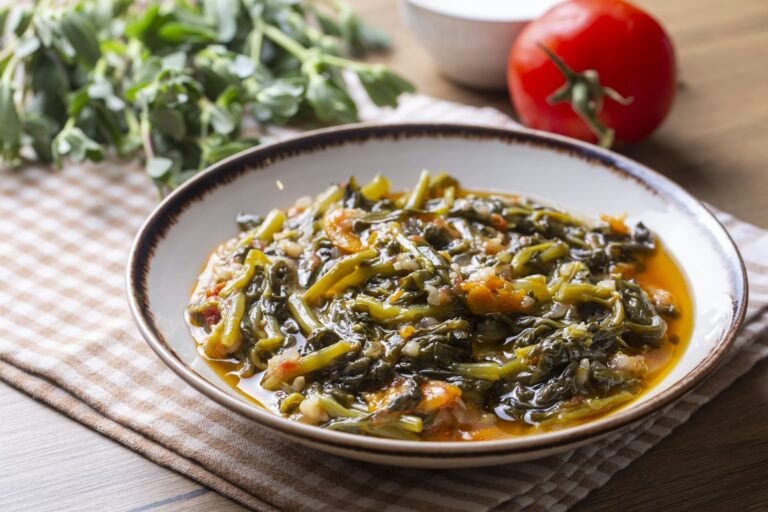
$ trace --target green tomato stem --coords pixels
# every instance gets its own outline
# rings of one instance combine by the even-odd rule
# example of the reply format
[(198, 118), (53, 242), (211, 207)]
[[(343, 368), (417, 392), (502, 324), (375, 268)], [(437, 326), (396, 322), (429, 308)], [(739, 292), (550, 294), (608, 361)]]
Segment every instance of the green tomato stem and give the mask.
[(568, 67), (566, 63), (545, 46), (540, 44), (539, 46), (547, 55), (561, 73), (565, 79), (565, 83), (546, 99), (551, 104), (566, 102), (570, 103), (574, 112), (583, 120), (598, 139), (598, 144), (603, 147), (609, 147), (613, 144), (615, 133), (613, 129), (603, 124), (598, 118), (603, 106), (605, 95), (623, 105), (629, 105), (634, 99), (630, 97), (625, 98), (612, 88), (601, 86), (598, 71), (589, 69), (579, 73)]

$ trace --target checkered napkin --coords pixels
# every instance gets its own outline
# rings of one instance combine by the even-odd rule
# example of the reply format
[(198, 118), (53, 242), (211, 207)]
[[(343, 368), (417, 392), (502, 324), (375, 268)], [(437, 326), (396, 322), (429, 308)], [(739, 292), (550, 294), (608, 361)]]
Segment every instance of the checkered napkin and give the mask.
[[(338, 458), (288, 442), (198, 394), (165, 367), (151, 351), (134, 326), (126, 303), (123, 276), (129, 247), (138, 227), (157, 201), (152, 186), (138, 169), (122, 164), (71, 167), (60, 173), (39, 169), (19, 173), (3, 172), (0, 182), (0, 378), (156, 462), (184, 474), (256, 510), (338, 510), (513, 511), (566, 510), (666, 436), (696, 410), (768, 354), (768, 340), (763, 334), (768, 324), (768, 269), (762, 256), (768, 253), (768, 233), (725, 214), (717, 214), (742, 250), (750, 275), (750, 301), (747, 324), (738, 339), (734, 357), (690, 396), (630, 430), (570, 452), (527, 463), (490, 468), (442, 471), (392, 468)], [(364, 102), (360, 112), (365, 120), (468, 122), (512, 127), (515, 123), (498, 111), (464, 106), (421, 96), (410, 96), (395, 110), (379, 110)]]

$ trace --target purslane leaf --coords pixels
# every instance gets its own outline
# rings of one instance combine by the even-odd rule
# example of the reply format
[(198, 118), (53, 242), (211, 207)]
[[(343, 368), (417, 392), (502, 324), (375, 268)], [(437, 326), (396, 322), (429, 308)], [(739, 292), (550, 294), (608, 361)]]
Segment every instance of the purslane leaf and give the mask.
[(203, 0), (203, 8), (206, 16), (213, 21), (216, 27), (218, 36), (218, 41), (224, 43), (230, 42), (235, 36), (237, 29), (237, 21), (241, 3), (237, 0)]
[(40, 41), (37, 37), (31, 36), (33, 37), (26, 37), (20, 40), (19, 44), (16, 49), (16, 58), (23, 59), (28, 57), (38, 50), (40, 47)]
[(389, 39), (386, 34), (363, 23), (361, 19), (347, 6), (343, 6), (340, 10), (339, 15), (339, 28), (342, 37), (345, 41), (353, 55), (364, 56), (371, 52), (380, 50), (388, 47), (389, 43)]
[(219, 105), (214, 104), (210, 106), (210, 118), (213, 129), (220, 135), (228, 135), (234, 131), (237, 126), (237, 122), (232, 112)]
[(33, 18), (34, 14), (32, 9), (26, 6), (20, 6), (15, 8), (11, 9), (7, 17), (7, 28), (9, 32), (13, 32), (17, 37), (21, 37), (25, 33)]
[(206, 165), (210, 165), (223, 159), (255, 146), (259, 144), (258, 139), (252, 138), (243, 139), (223, 144), (217, 143), (214, 146), (210, 148), (206, 155)]
[(244, 79), (253, 75), (256, 70), (256, 64), (252, 59), (244, 55), (236, 55), (232, 61), (230, 67), (231, 73), (239, 78)]
[(67, 126), (53, 139), (52, 150), (53, 160), (57, 167), (61, 168), (63, 164), (63, 157), (67, 157), (77, 164), (88, 160), (96, 162), (103, 161), (105, 154), (103, 146), (89, 137), (77, 126)]
[(173, 162), (171, 159), (163, 157), (152, 157), (147, 160), (145, 167), (146, 172), (152, 179), (161, 179), (168, 174), (173, 166)]
[(209, 27), (201, 26), (197, 26), (176, 22), (171, 22), (166, 24), (159, 30), (159, 34), (162, 39), (169, 43), (177, 44), (186, 43), (209, 43), (217, 40), (217, 33)]
[(42, 117), (28, 117), (22, 121), (23, 133), (30, 139), (29, 143), (35, 152), (38, 159), (43, 162), (48, 163), (53, 162), (53, 157), (51, 145), (51, 140), (56, 131), (56, 125), (52, 120)]
[(347, 92), (336, 85), (327, 77), (318, 73), (310, 75), (307, 87), (307, 99), (319, 120), (324, 123), (328, 124), (353, 122), (357, 120), (357, 108), (354, 102)]
[(256, 93), (255, 102), (258, 112), (256, 115), (257, 120), (261, 121), (265, 121), (271, 118), (279, 123), (280, 120), (287, 119), (295, 115), (299, 108), (305, 88), (303, 83), (298, 80), (294, 80), (284, 79), (273, 83), (265, 87)]
[(159, 133), (166, 135), (176, 140), (181, 140), (187, 133), (186, 123), (182, 114), (177, 110), (166, 108), (155, 108), (152, 112), (150, 117), (152, 125)]
[(398, 97), (403, 93), (415, 91), (415, 87), (408, 81), (384, 67), (374, 67), (368, 70), (358, 72), (357, 74), (368, 95), (375, 104), (379, 106), (388, 106), (393, 107), (397, 105)]
[(96, 64), (101, 56), (101, 48), (98, 41), (95, 29), (89, 20), (77, 12), (71, 12), (63, 17), (60, 24), (60, 29), (75, 52), (75, 58), (85, 65), (88, 68), (93, 68)]

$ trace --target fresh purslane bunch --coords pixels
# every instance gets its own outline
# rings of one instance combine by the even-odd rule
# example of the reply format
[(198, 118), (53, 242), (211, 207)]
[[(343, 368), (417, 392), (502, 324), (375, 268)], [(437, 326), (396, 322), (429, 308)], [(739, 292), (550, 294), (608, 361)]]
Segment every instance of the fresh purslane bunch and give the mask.
[(347, 58), (387, 48), (387, 37), (363, 23), (346, 4), (333, 0), (202, 0), (198, 2), (172, 0), (140, 7), (127, 0), (82, 0), (72, 5), (56, 5), (41, 1), (32, 6), (0, 7), (0, 162), (8, 167), (19, 167), (31, 160), (61, 166), (64, 158), (75, 162), (99, 161), (110, 155), (126, 158), (141, 157), (161, 193), (165, 193), (210, 164), (259, 143), (257, 130), (245, 129), (244, 120), (251, 117), (258, 126), (293, 124), (307, 127), (357, 121), (357, 109), (342, 75), (346, 71), (356, 74), (373, 102), (380, 106), (395, 106), (400, 93), (414, 90), (411, 84), (382, 65), (358, 62)]

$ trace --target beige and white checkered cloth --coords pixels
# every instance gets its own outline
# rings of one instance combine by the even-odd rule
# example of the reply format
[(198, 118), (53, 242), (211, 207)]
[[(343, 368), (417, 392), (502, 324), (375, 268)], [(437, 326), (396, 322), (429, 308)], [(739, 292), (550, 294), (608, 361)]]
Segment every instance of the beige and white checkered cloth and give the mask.
[[(750, 274), (750, 301), (748, 324), (740, 336), (734, 358), (688, 398), (631, 430), (571, 452), (528, 463), (483, 469), (438, 471), (384, 467), (337, 458), (290, 443), (203, 397), (180, 380), (152, 353), (135, 328), (126, 303), (123, 278), (128, 249), (138, 226), (157, 202), (152, 186), (139, 170), (121, 165), (72, 167), (59, 174), (40, 170), (0, 175), (0, 378), (153, 460), (186, 475), (256, 510), (335, 510), (514, 511), (565, 510), (637, 458), (768, 353), (768, 342), (763, 335), (768, 323), (768, 270), (764, 257), (768, 252), (768, 233), (725, 214), (718, 214), (744, 254)], [(467, 107), (421, 96), (411, 96), (396, 111), (380, 111), (368, 105), (361, 110), (364, 119), (384, 121), (443, 121), (514, 125), (510, 119), (496, 110)]]

